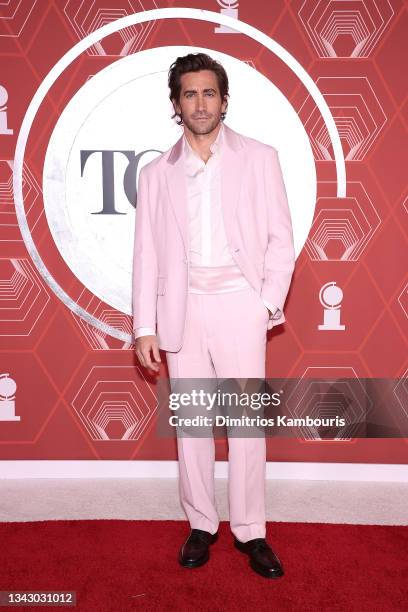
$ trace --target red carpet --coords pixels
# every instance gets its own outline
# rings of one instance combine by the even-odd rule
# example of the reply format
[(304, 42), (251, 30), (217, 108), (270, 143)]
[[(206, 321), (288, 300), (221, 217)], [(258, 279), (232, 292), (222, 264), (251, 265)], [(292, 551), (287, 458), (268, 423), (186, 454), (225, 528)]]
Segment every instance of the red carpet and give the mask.
[(188, 569), (180, 567), (176, 560), (177, 551), (189, 532), (188, 523), (171, 521), (72, 520), (19, 523), (0, 523), (0, 590), (77, 590), (77, 609), (85, 611), (169, 610), (234, 610), (239, 609), (274, 610), (387, 611), (406, 611), (408, 594), (408, 527), (389, 526), (334, 525), (310, 523), (268, 523), (268, 540), (282, 561), (286, 573), (284, 577), (272, 581), (257, 575), (248, 567), (248, 558), (232, 547), (232, 538), (228, 523), (221, 523), (219, 541), (211, 547), (211, 561), (200, 568)]

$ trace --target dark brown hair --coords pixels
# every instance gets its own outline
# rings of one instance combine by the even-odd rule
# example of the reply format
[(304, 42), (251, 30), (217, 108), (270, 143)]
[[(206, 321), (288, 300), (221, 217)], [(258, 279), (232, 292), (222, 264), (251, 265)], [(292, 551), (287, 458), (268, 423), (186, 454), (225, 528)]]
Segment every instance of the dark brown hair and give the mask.
[[(216, 75), (222, 101), (229, 96), (229, 86), (227, 74), (222, 65), (208, 55), (203, 53), (190, 54), (185, 56), (181, 56), (176, 59), (170, 67), (168, 75), (168, 85), (170, 89), (169, 97), (171, 101), (174, 99), (179, 103), (181, 90), (181, 76), (186, 73), (191, 72), (197, 72), (201, 70), (212, 70)], [(177, 124), (182, 126), (183, 122), (179, 114), (175, 112), (171, 118), (178, 117)], [(225, 120), (226, 111), (221, 114), (221, 120)]]

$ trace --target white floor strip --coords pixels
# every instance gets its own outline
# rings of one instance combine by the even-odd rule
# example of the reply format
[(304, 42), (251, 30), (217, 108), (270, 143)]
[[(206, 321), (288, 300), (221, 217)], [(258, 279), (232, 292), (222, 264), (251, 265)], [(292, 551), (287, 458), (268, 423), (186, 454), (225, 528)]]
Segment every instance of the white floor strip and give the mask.
[[(178, 520), (187, 521), (179, 502), (178, 480), (170, 478), (116, 478), (80, 478), (54, 479), (50, 478), (10, 479), (0, 479), (0, 521), (7, 522), (73, 519)], [(271, 479), (266, 482), (267, 506), (267, 521), (310, 522), (363, 524), (408, 525), (408, 484), (392, 482), (355, 482), (339, 481), (335, 482), (320, 480)], [(220, 520), (228, 520), (227, 479), (216, 479), (216, 497)]]
[[(62, 461), (54, 460), (2, 460), (0, 464), (0, 478), (25, 479), (34, 478), (178, 478), (178, 461), (100, 460), (87, 461), (77, 460), (66, 460)], [(267, 479), (321, 480), (338, 481), (393, 482), (408, 483), (408, 464), (400, 464), (319, 463), (315, 462), (267, 462)], [(227, 478), (228, 472), (228, 461), (215, 461), (215, 478)]]

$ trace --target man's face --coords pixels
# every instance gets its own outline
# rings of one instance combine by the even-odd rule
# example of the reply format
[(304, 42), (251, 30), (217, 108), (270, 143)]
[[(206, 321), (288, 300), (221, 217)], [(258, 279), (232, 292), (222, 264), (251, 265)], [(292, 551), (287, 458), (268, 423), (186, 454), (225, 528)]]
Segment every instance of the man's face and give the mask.
[(207, 134), (214, 130), (221, 120), (221, 113), (225, 112), (227, 105), (226, 101), (222, 102), (216, 75), (212, 70), (202, 70), (197, 72), (189, 72), (181, 76), (181, 89), (179, 102), (173, 100), (174, 107), (176, 111), (181, 117), (185, 125), (193, 134)]

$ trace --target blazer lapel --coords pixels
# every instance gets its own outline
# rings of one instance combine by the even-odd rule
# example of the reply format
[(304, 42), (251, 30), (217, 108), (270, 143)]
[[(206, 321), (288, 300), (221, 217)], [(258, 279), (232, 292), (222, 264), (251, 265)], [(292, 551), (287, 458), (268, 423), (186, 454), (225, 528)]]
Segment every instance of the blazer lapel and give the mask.
[(221, 204), (226, 235), (230, 246), (234, 248), (234, 226), (239, 198), (243, 183), (244, 169), (245, 168), (242, 142), (238, 134), (224, 125), (225, 130), (224, 133), (225, 138), (221, 156)]
[[(223, 140), (221, 152), (221, 204), (226, 234), (230, 245), (233, 241), (233, 225), (236, 213), (236, 209), (242, 185), (244, 170), (243, 141), (239, 134), (224, 124)], [(184, 164), (183, 141), (182, 135), (172, 148), (167, 161), (168, 162), (165, 173), (170, 202), (178, 225), (187, 258), (189, 251), (188, 211), (187, 190)]]

